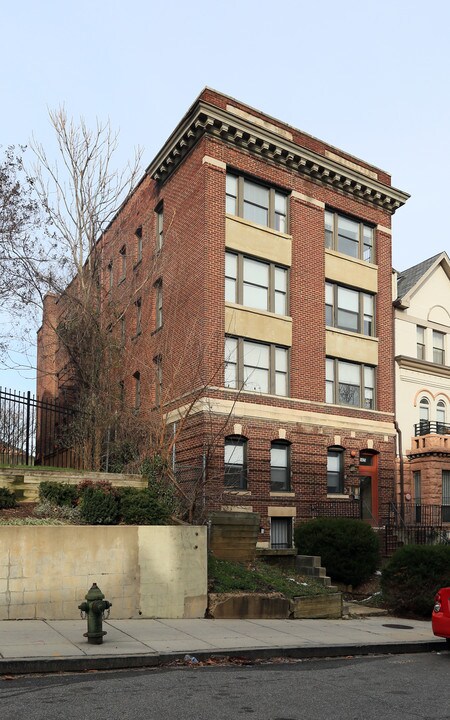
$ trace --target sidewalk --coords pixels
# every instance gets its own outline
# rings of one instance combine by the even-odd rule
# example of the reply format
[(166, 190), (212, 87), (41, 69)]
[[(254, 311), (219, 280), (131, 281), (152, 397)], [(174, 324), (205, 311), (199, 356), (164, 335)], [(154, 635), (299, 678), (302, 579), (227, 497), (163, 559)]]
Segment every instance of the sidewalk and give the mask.
[(84, 620), (29, 620), (0, 622), (0, 674), (41, 673), (46, 672), (98, 670), (155, 666), (183, 658), (187, 653), (201, 661), (213, 656), (239, 656), (252, 660), (275, 657), (309, 658), (388, 653), (404, 653), (438, 651), (446, 649), (445, 641), (433, 637), (430, 621), (412, 621), (386, 616), (357, 619), (327, 620), (216, 620), (205, 619), (185, 620), (144, 619), (118, 620), (111, 619), (103, 624), (107, 634), (102, 645), (89, 645), (83, 635), (87, 628)]

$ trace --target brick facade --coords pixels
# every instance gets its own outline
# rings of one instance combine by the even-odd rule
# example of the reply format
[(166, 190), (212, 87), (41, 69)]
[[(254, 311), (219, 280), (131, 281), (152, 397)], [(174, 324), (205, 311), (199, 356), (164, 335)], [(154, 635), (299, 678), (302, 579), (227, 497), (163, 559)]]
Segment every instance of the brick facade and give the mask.
[[(382, 507), (394, 496), (395, 432), (394, 428), (393, 321), (391, 299), (391, 215), (408, 197), (391, 186), (389, 174), (227, 97), (206, 88), (187, 113), (101, 239), (104, 314), (117, 336), (124, 328), (124, 349), (117, 381), (123, 380), (127, 402), (133, 403), (134, 373), (141, 374), (141, 412), (150, 414), (155, 404), (158, 361), (162, 367), (162, 399), (170, 426), (178, 407), (186, 407), (196, 394), (205, 401), (189, 417), (175, 449), (177, 464), (193, 468), (206, 462), (206, 485), (198, 494), (201, 511), (239, 506), (261, 512), (261, 544), (270, 542), (270, 517), (292, 517), (298, 520), (312, 516), (315, 502), (349, 502), (354, 491), (358, 495), (359, 453), (365, 450), (378, 456), (376, 492), (379, 511), (370, 521), (378, 524)], [(226, 317), (240, 318), (240, 308), (225, 303), (225, 248), (246, 254), (246, 234), (257, 237), (267, 249), (255, 258), (267, 262), (278, 241), (289, 249), (289, 311), (284, 327), (289, 327), (289, 391), (287, 397), (224, 387), (224, 338), (228, 332)], [(325, 324), (324, 284), (334, 262), (347, 274), (343, 284), (358, 290), (367, 265), (375, 280), (375, 340), (335, 330), (332, 347), (341, 348), (335, 357), (345, 361), (345, 343), (357, 342), (349, 361), (365, 362), (365, 347), (376, 353), (376, 401), (374, 409), (325, 402), (325, 361), (331, 339)], [(225, 215), (225, 186), (227, 169), (285, 194), (288, 199), (288, 226), (285, 235)], [(324, 248), (324, 214), (325, 208), (374, 227), (376, 262), (368, 264)], [(235, 434), (247, 438), (247, 488), (242, 493), (224, 488), (224, 437)], [(290, 442), (291, 484), (289, 492), (270, 494), (270, 444), (280, 439)], [(342, 447), (344, 487), (338, 498), (327, 496), (327, 449), (331, 446)], [(252, 309), (246, 339), (265, 343), (280, 325), (273, 313), (257, 314)], [(43, 328), (39, 340), (38, 395), (50, 384), (42, 378), (54, 376), (55, 365)], [(157, 244), (157, 209), (163, 212), (164, 239), (160, 251)], [(162, 292), (163, 324), (157, 328), (156, 308), (158, 292)], [(135, 256), (138, 245), (136, 231), (142, 227), (142, 259)], [(231, 238), (229, 227), (243, 239), (242, 251)], [(126, 251), (126, 274), (120, 282), (124, 247)], [(137, 300), (140, 304), (141, 326), (137, 334)], [(263, 337), (251, 335), (256, 326)]]

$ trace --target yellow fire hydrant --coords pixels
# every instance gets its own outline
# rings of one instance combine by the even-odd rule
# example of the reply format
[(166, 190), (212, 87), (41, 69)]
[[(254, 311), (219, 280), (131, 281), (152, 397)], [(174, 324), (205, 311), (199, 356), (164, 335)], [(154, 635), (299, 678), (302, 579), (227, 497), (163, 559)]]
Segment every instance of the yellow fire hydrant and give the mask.
[(90, 644), (102, 644), (103, 640), (103, 636), (107, 634), (102, 628), (102, 623), (105, 611), (108, 611), (109, 618), (109, 610), (113, 604), (104, 599), (104, 595), (98, 587), (96, 583), (93, 583), (91, 588), (85, 596), (85, 601), (78, 606), (81, 612), (81, 618), (85, 612), (87, 619), (87, 624), (88, 630), (84, 635)]

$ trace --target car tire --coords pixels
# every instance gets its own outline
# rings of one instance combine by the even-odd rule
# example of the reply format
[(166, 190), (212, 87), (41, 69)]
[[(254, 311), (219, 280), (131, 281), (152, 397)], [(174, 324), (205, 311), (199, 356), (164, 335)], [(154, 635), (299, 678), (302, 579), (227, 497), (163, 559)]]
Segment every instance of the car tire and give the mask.
[(445, 641), (446, 639), (446, 645), (448, 650), (450, 651), (450, 638), (446, 638)]

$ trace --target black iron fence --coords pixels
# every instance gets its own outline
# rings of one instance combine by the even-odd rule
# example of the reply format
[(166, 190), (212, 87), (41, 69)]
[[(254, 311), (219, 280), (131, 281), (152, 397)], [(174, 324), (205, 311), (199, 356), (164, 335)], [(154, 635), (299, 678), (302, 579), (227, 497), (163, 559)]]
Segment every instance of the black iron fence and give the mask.
[(434, 434), (445, 435), (450, 434), (450, 424), (445, 423), (436, 421), (423, 420), (418, 423), (414, 425), (415, 436), (421, 436), (430, 434)]
[(54, 401), (40, 400), (29, 392), (18, 392), (0, 388), (0, 465), (47, 465), (59, 467), (77, 467), (76, 459), (69, 437), (69, 429), (75, 414), (75, 410), (63, 406)]

